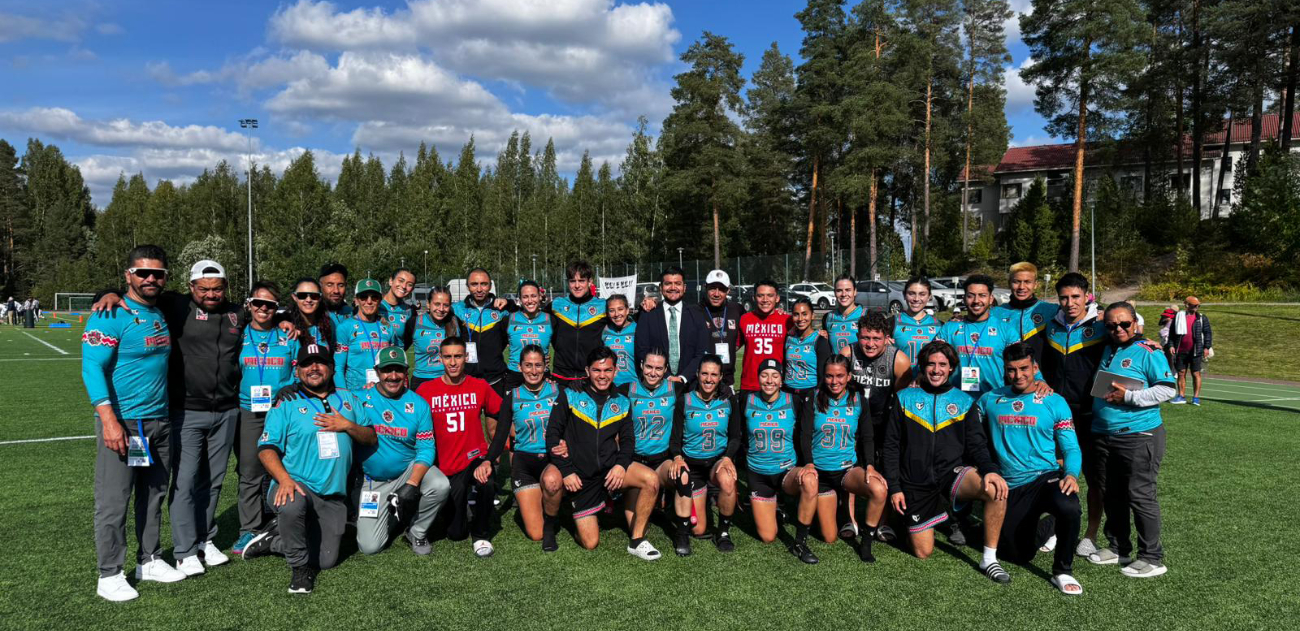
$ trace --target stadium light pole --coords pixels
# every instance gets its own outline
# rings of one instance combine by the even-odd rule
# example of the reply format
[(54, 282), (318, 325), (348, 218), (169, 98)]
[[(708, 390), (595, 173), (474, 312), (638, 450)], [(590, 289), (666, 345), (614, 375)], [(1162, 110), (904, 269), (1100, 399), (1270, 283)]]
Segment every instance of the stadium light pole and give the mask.
[(677, 249), (679, 253), (679, 268), (684, 267), (683, 257), (683, 253), (684, 247), (678, 247)]
[(423, 252), (423, 276), (424, 282), (428, 283), (427, 260), (428, 251), (426, 248)]
[[(245, 131), (248, 144), (248, 151), (246, 155), (247, 165), (248, 209), (247, 265), (248, 271), (248, 285), (251, 289), (254, 282), (253, 253), (253, 224), (251, 154), (251, 131)], [(259, 124), (258, 119), (246, 118), (238, 121), (242, 129), (248, 130), (257, 129)]]
[(536, 281), (537, 276), (536, 271), (536, 266), (537, 256), (535, 253), (531, 255), (532, 265), (532, 276), (531, 280)]

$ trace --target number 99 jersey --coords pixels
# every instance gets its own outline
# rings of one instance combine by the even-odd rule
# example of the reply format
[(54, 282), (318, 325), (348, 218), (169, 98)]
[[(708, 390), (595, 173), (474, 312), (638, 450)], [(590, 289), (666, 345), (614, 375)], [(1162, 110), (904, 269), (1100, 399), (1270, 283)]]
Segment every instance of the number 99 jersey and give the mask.
[(776, 399), (770, 403), (763, 400), (761, 392), (743, 394), (737, 421), (743, 425), (747, 440), (747, 461), (749, 470), (759, 474), (772, 475), (781, 473), (795, 466), (797, 458), (794, 443), (796, 436), (796, 410), (793, 396), (786, 392), (779, 392)]
[(635, 423), (635, 454), (639, 456), (654, 456), (668, 451), (677, 400), (677, 395), (673, 383), (666, 380), (652, 390), (639, 380), (627, 385), (627, 395), (630, 401), (631, 415)]

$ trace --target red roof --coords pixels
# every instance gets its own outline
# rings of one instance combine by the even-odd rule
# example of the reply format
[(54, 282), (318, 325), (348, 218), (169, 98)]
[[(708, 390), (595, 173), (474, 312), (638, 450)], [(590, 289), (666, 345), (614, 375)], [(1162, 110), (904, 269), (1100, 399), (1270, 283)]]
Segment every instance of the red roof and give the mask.
[[(991, 179), (997, 165), (990, 164), (988, 165), (978, 165), (971, 168), (974, 174), (974, 178), (968, 178), (972, 181), (977, 181)], [(963, 167), (963, 172), (957, 181), (964, 182), (968, 180), (967, 173)]]
[[(1262, 141), (1277, 140), (1280, 136), (1280, 114), (1266, 114), (1261, 117), (1261, 137)], [(1251, 118), (1233, 118), (1231, 143), (1245, 143), (1250, 142), (1251, 132)], [(1224, 140), (1224, 130), (1222, 129), (1217, 132), (1206, 136), (1205, 141), (1206, 145), (1222, 144)], [(1292, 129), (1292, 139), (1300, 139), (1300, 110), (1294, 114)], [(1224, 128), (1228, 125), (1225, 119)]]

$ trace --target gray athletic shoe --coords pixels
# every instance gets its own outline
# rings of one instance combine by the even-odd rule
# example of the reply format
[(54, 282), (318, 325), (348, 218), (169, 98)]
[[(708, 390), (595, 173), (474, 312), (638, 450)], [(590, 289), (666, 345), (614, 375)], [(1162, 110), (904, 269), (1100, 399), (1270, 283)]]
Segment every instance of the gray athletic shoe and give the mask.
[(1086, 558), (1099, 551), (1094, 540), (1086, 537), (1079, 540), (1075, 552), (1077, 556)]
[(415, 537), (409, 530), (404, 534), (409, 543), (413, 552), (418, 555), (423, 556), (431, 555), (432, 549), (431, 544), (426, 537)]
[(1167, 572), (1167, 566), (1161, 563), (1154, 563), (1139, 559), (1127, 565), (1122, 569), (1122, 573), (1127, 576), (1141, 578), (1161, 576)]
[(1097, 552), (1090, 554), (1087, 558), (1090, 563), (1097, 565), (1113, 565), (1118, 564), (1123, 565), (1127, 565), (1131, 562), (1131, 557), (1122, 557), (1113, 550), (1109, 548), (1100, 548)]

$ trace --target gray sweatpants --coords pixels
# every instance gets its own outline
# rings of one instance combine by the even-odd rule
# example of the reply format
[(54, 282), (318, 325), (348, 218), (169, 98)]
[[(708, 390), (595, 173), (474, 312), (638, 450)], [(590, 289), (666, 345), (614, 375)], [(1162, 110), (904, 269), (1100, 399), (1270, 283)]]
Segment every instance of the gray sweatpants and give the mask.
[(1130, 523), (1135, 521), (1138, 538), (1138, 559), (1154, 563), (1162, 563), (1163, 551), (1160, 539), (1161, 515), (1157, 494), (1157, 478), (1166, 447), (1166, 432), (1163, 424), (1151, 431), (1111, 435), (1093, 435), (1098, 483), (1103, 489), (1105, 513), (1107, 522), (1106, 533), (1112, 549), (1122, 557), (1131, 557), (1133, 549), (1130, 534)]
[(239, 416), (239, 408), (219, 412), (189, 410), (172, 415), (174, 448), (173, 453), (174, 482), (169, 508), (174, 548), (174, 556), (178, 561), (196, 554), (203, 542), (213, 540), (217, 534), (216, 511)]
[(266, 493), (270, 480), (258, 456), (258, 441), (264, 429), (266, 413), (240, 409), (235, 449), (237, 461), (238, 483), (238, 494), (237, 501), (241, 532), (253, 532), (262, 529), (268, 520), (269, 512), (266, 508)]
[[(378, 482), (365, 477), (360, 486), (360, 492), (379, 492), (378, 516), (374, 517), (359, 516), (357, 520), (357, 537), (359, 550), (365, 555), (380, 552), (389, 541), (395, 528), (400, 526), (387, 501), (389, 495), (397, 492), (410, 478), (414, 466), (413, 462), (403, 474), (392, 480)], [(415, 539), (424, 537), (448, 496), (450, 488), (448, 480), (444, 474), (435, 467), (431, 467), (422, 478), (420, 488), (421, 494), (417, 514), (410, 524), (409, 528)]]
[[(296, 495), (292, 501), (274, 509), (278, 515), (278, 535), (272, 545), (272, 552), (283, 555), (291, 568), (304, 567), (314, 567), (318, 569), (329, 569), (337, 563), (347, 518), (347, 503), (344, 496), (320, 496), (299, 482), (305, 495)], [(277, 485), (272, 483), (270, 492), (272, 499)]]
[[(96, 414), (95, 429), (97, 443), (94, 485), (94, 534), (100, 577), (107, 577), (121, 572), (125, 563), (127, 508), (134, 491), (135, 532), (138, 544), (137, 563), (145, 563), (161, 555), (160, 534), (163, 501), (170, 481), (169, 424), (166, 418), (139, 420), (148, 441), (153, 464), (148, 467), (127, 467), (127, 457), (104, 447), (102, 423)], [(139, 435), (136, 419), (122, 419), (127, 437)]]

